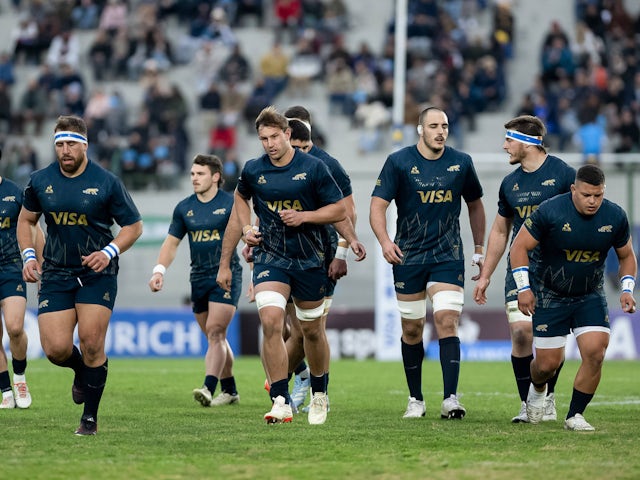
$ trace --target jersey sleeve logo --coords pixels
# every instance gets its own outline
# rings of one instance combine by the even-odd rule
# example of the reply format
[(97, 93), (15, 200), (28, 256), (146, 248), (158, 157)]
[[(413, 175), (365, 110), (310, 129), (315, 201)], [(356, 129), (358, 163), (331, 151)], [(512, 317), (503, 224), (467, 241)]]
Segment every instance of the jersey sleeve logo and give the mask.
[(98, 195), (99, 189), (97, 188), (87, 188), (83, 190), (82, 189), (82, 193), (89, 195)]
[(381, 186), (382, 183), (380, 178), (379, 177), (376, 181), (376, 186), (379, 186), (377, 187)]
[(54, 193), (52, 185), (48, 185), (45, 190), (45, 193), (48, 194), (52, 194)]
[(612, 225), (605, 225), (601, 227), (600, 227), (597, 231), (601, 233), (612, 233)]
[(554, 179), (547, 179), (540, 184), (543, 186), (555, 186), (556, 182), (556, 180)]
[(517, 191), (519, 190), (519, 186), (518, 183), (515, 183), (513, 186), (512, 191)]
[(225, 215), (226, 213), (226, 208), (219, 208), (211, 212), (215, 215)]
[(191, 217), (194, 216), (193, 210), (189, 210), (186, 214), (187, 217)]
[(413, 166), (410, 172), (412, 174), (420, 174), (419, 169), (415, 166)]
[(14, 202), (16, 201), (16, 197), (12, 195), (13, 196), (4, 196), (6, 197), (2, 198), (2, 201), (9, 202)]
[(565, 223), (562, 228), (562, 231), (565, 232), (570, 232), (572, 231), (569, 223)]
[(267, 182), (263, 174), (258, 178), (257, 183), (260, 184), (266, 184)]
[(297, 174), (292, 177), (292, 180), (296, 181), (301, 180), (306, 180), (306, 172), (301, 173)]
[(460, 172), (460, 165), (458, 164), (448, 167), (447, 170), (449, 172)]

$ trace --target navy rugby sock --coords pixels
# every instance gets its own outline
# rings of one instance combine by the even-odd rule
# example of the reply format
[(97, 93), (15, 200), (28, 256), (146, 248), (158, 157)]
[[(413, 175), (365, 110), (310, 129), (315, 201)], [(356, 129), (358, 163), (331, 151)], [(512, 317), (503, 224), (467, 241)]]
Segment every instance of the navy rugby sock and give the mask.
[(13, 358), (12, 359), (12, 366), (14, 375), (24, 375), (24, 374), (26, 370), (27, 363), (27, 359), (20, 360)]
[(81, 383), (76, 385), (78, 388), (83, 386), (81, 381), (83, 372), (85, 367), (81, 353), (79, 349), (74, 344), (71, 355), (67, 359), (60, 363), (52, 362), (62, 367), (70, 368), (74, 370), (75, 375), (74, 384), (76, 379)]
[[(303, 359), (303, 361), (301, 361), (295, 369), (294, 371), (296, 375), (299, 375), (307, 370), (307, 368), (308, 368), (306, 363)], [(308, 372), (306, 376), (302, 376), (302, 378), (308, 378), (309, 375)]]
[(91, 367), (85, 366), (84, 371), (84, 380), (86, 385), (83, 418), (93, 417), (97, 423), (97, 414), (99, 405), (106, 383), (108, 371), (108, 358), (104, 364), (98, 367)]
[(422, 370), (422, 364), (424, 357), (424, 347), (422, 341), (413, 345), (406, 344), (401, 338), (401, 348), (405, 373), (410, 396), (422, 402), (423, 398), (421, 382)]
[(526, 401), (531, 380), (530, 367), (531, 361), (534, 359), (533, 354), (525, 357), (516, 357), (511, 354), (511, 362), (519, 394), (521, 401)]
[(579, 391), (574, 388), (569, 408), (566, 419), (570, 418), (578, 414), (582, 414), (591, 400), (595, 394), (590, 394), (584, 393)]
[(8, 370), (1, 372), (0, 373), (0, 390), (1, 392), (12, 391)]
[(547, 382), (548, 387), (547, 394), (554, 393), (556, 382), (557, 384), (559, 374), (564, 364), (564, 360), (557, 369), (555, 373)]
[(457, 393), (457, 389), (460, 369), (460, 341), (458, 336), (444, 338), (439, 340), (440, 354), (440, 360), (443, 378), (443, 382), (444, 398), (448, 398)]
[(231, 395), (237, 395), (237, 392), (234, 375), (230, 377), (220, 379), (221, 386), (221, 390)]
[(218, 383), (218, 379), (216, 376), (210, 375), (205, 375), (204, 385), (209, 391), (213, 396), (213, 392), (214, 393)]

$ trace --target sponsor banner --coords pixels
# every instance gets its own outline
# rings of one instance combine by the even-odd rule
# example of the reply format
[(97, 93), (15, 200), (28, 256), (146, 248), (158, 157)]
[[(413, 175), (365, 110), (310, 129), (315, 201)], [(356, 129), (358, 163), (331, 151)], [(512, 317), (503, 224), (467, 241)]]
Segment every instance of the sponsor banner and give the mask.
[[(120, 309), (114, 310), (107, 333), (105, 345), (107, 356), (112, 357), (203, 357), (207, 349), (207, 341), (189, 308), (176, 308), (157, 310)], [(25, 330), (29, 338), (28, 351), (28, 358), (44, 357), (40, 343), (36, 311), (28, 310), (25, 317)], [(235, 355), (241, 354), (240, 346), (239, 322), (237, 313), (228, 328), (227, 338)], [(6, 333), (3, 338), (3, 345), (7, 354), (10, 354)], [(77, 332), (74, 340), (78, 345)]]

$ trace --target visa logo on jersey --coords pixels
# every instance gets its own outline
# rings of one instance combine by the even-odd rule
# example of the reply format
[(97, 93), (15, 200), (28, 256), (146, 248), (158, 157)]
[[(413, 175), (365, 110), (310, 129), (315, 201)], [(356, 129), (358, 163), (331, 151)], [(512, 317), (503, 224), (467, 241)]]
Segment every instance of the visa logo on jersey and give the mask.
[(451, 190), (433, 190), (429, 191), (418, 191), (422, 203), (436, 203), (453, 202), (453, 195)]
[(520, 218), (526, 218), (530, 216), (538, 207), (538, 205), (526, 205), (522, 206), (516, 206), (515, 208)]
[(267, 206), (271, 211), (278, 212), (282, 210), (286, 210), (291, 209), (299, 211), (303, 211), (303, 209), (300, 200), (278, 200), (274, 201), (267, 201)]
[(570, 250), (564, 249), (565, 254), (568, 261), (572, 262), (585, 263), (589, 263), (596, 262), (600, 260), (600, 251), (578, 250)]
[(74, 226), (77, 225), (88, 226), (88, 221), (85, 213), (81, 213), (71, 212), (51, 212), (51, 215), (55, 223), (58, 225)]
[(203, 230), (191, 231), (190, 234), (192, 241), (197, 242), (216, 241), (220, 241), (221, 237), (217, 228), (212, 230)]

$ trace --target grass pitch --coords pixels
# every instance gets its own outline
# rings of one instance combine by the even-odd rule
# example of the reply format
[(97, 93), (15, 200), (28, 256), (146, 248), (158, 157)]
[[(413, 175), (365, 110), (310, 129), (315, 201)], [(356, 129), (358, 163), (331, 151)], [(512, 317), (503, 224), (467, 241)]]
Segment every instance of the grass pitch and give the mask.
[(74, 437), (83, 407), (72, 404), (70, 390), (73, 373), (42, 360), (30, 360), (27, 375), (34, 402), (29, 410), (0, 410), (2, 478), (55, 479), (184, 479), (216, 478), (235, 479), (273, 478), (284, 479), (341, 478), (360, 479), (538, 479), (542, 478), (583, 479), (640, 479), (640, 456), (637, 452), (640, 428), (640, 362), (605, 361), (601, 386), (584, 416), (597, 428), (595, 433), (564, 432), (562, 420), (567, 410), (577, 362), (566, 363), (556, 390), (559, 421), (535, 425), (509, 423), (520, 407), (510, 363), (463, 363), (459, 391), (468, 416), (462, 421), (439, 419), (442, 390), (440, 364), (427, 360), (423, 372), (427, 416), (421, 419), (402, 420), (408, 396), (401, 363), (345, 360), (332, 362), (330, 386), (331, 409), (326, 425), (310, 426), (304, 413), (295, 416), (292, 424), (268, 426), (261, 417), (271, 407), (263, 387), (264, 374), (258, 357), (237, 358), (235, 371), (241, 404), (204, 409), (192, 399), (191, 390), (202, 385), (203, 361), (198, 359), (111, 359), (109, 376), (99, 415), (99, 431), (96, 437)]

